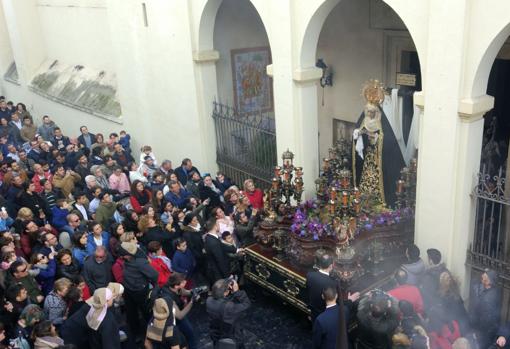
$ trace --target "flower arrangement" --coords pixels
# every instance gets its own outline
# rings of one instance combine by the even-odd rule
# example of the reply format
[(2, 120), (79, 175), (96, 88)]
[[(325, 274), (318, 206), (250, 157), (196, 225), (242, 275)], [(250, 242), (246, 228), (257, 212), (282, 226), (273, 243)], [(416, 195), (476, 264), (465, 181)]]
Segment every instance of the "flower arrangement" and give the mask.
[[(291, 232), (303, 238), (307, 238), (315, 240), (319, 240), (325, 238), (336, 238), (335, 232), (331, 221), (331, 217), (325, 208), (320, 206), (320, 201), (316, 199), (306, 201), (297, 208), (292, 218), (292, 224), (290, 228)], [(399, 223), (402, 220), (413, 217), (414, 211), (410, 208), (405, 208), (393, 211), (389, 210), (381, 211), (370, 215), (363, 213), (358, 216), (358, 221), (356, 235), (362, 230), (371, 231), (374, 227), (387, 226)]]

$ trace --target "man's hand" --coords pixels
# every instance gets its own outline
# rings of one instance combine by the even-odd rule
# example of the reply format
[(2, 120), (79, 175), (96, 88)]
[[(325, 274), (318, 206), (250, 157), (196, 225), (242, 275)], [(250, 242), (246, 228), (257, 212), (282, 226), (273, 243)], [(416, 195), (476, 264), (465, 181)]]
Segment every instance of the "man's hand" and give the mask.
[(44, 299), (44, 296), (40, 295), (36, 296), (36, 299), (37, 303), (42, 303)]
[(506, 341), (505, 337), (501, 336), (499, 336), (496, 341), (496, 344), (500, 347), (504, 347), (506, 345)]
[(233, 293), (239, 291), (239, 286), (236, 280), (234, 280), (236, 279), (232, 280), (232, 291)]
[(352, 293), (352, 295), (349, 291), (348, 296), (348, 300), (349, 300), (353, 302), (357, 301), (360, 297), (360, 293), (358, 292)]

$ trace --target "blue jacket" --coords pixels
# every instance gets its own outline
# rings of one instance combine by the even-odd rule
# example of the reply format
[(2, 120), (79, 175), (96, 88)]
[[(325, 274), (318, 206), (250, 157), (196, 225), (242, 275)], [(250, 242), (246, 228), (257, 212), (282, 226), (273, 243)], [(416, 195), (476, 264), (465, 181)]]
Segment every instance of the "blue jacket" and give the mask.
[(35, 265), (34, 267), (39, 270), (39, 274), (35, 277), (41, 287), (41, 291), (45, 297), (53, 288), (56, 272), (56, 264), (55, 259), (50, 259), (47, 265), (47, 268), (39, 268)]
[(51, 222), (54, 227), (58, 229), (62, 228), (63, 226), (67, 225), (67, 215), (69, 214), (69, 210), (60, 208), (61, 207), (55, 206), (51, 209), (52, 215), (52, 220)]
[(190, 193), (184, 189), (181, 188), (179, 192), (179, 196), (175, 195), (174, 193), (170, 191), (165, 195), (165, 199), (173, 204), (173, 206), (177, 207), (181, 209), (185, 208), (187, 201), (187, 200), (190, 196)]
[[(87, 243), (86, 248), (88, 255), (93, 255), (95, 251), (97, 246), (94, 239), (93, 234), (89, 234), (87, 238)], [(102, 237), (102, 246), (106, 247), (108, 251), (110, 250), (109, 245), (109, 233), (108, 233), (104, 231), (101, 233)]]
[(73, 257), (78, 261), (80, 267), (83, 267), (83, 265), (85, 258), (89, 255), (86, 249), (82, 249), (74, 247), (72, 250)]
[(178, 250), (175, 251), (172, 261), (172, 269), (177, 272), (185, 274), (188, 279), (192, 274), (194, 270), (195, 266), (195, 260), (192, 253), (190, 249), (188, 249), (183, 253), (182, 251)]
[(4, 231), (9, 230), (9, 229), (12, 225), (14, 222), (13, 218), (7, 217), (7, 219), (3, 220), (5, 219), (0, 218), (0, 231)]

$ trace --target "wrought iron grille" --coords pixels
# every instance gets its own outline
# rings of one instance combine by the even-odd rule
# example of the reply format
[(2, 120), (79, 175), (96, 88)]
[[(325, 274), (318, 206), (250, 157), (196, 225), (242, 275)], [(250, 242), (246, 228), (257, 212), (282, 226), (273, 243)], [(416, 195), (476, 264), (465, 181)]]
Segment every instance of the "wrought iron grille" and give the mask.
[(274, 118), (260, 112), (247, 114), (241, 113), (229, 106), (213, 101), (213, 117), (215, 124), (215, 128), (217, 144), (216, 151), (217, 162), (220, 169), (224, 173), (238, 184), (242, 185), (243, 181), (249, 178), (253, 178), (259, 187), (266, 188), (270, 186), (273, 170), (277, 163), (276, 138)]
[(510, 196), (505, 192), (506, 180), (504, 172), (501, 168), (497, 175), (493, 176), (486, 172), (485, 166), (483, 171), (478, 174), (478, 180), (472, 194), (473, 198), (476, 202), (475, 228), (473, 240), (467, 254), (467, 263), (472, 269), (472, 281), (477, 281), (486, 267), (497, 271), (500, 277), (500, 282), (503, 287), (503, 297), (502, 318), (504, 322), (510, 320), (510, 256), (508, 252), (510, 248), (510, 236), (508, 233), (510, 225)]

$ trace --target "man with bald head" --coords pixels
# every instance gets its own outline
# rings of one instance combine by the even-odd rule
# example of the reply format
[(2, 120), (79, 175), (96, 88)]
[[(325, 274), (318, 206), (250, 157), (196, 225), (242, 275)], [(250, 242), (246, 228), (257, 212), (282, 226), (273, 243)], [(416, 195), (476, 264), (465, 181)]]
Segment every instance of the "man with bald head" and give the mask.
[(108, 254), (107, 249), (103, 246), (98, 246), (95, 251), (93, 255), (86, 257), (84, 264), (83, 271), (83, 275), (88, 286), (92, 294), (98, 288), (106, 287), (112, 280), (112, 275), (111, 270), (113, 263), (112, 257)]

